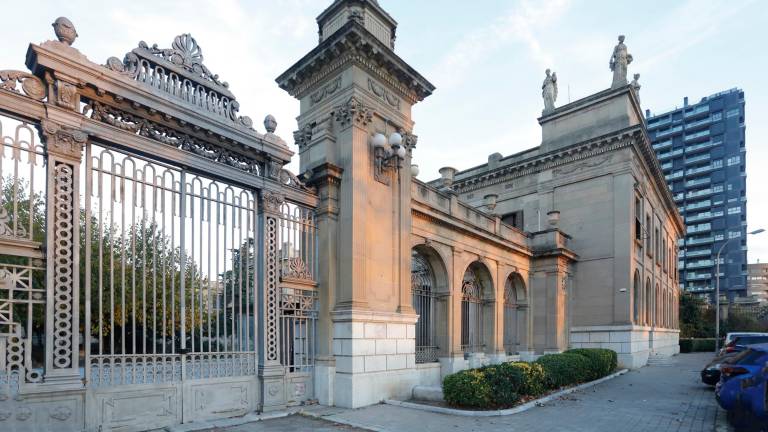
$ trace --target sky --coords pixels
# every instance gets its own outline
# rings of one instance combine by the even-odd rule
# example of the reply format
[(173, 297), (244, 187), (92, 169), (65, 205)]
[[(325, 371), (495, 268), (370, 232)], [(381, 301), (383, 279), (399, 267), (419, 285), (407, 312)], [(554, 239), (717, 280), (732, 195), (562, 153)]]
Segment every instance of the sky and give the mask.
[[(537, 120), (543, 106), (539, 89), (547, 67), (558, 75), (558, 106), (609, 87), (612, 75), (607, 65), (618, 34), (626, 35), (626, 44), (634, 59), (628, 74), (640, 73), (642, 108), (658, 113), (680, 106), (687, 95), (693, 103), (705, 96), (734, 87), (744, 89), (746, 102), (747, 192), (748, 230), (768, 227), (768, 201), (764, 190), (768, 182), (768, 146), (768, 86), (764, 85), (768, 59), (763, 42), (768, 41), (768, 8), (760, 0), (682, 0), (676, 1), (542, 0), (379, 0), (380, 5), (398, 21), (396, 53), (435, 85), (435, 93), (414, 107), (413, 116), (419, 141), (414, 157), (424, 181), (436, 178), (442, 165), (465, 169), (485, 162), (491, 153), (511, 154), (539, 145), (542, 135)], [(241, 104), (241, 114), (251, 116), (262, 133), (261, 119), (271, 113), (278, 120), (278, 132), (295, 151), (292, 136), (299, 110), (298, 102), (276, 86), (275, 78), (318, 44), (315, 18), (332, 0), (226, 0), (146, 1), (28, 0), (6, 4), (4, 22), (0, 69), (23, 69), (27, 44), (55, 38), (50, 24), (60, 15), (70, 18), (80, 35), (74, 46), (91, 60), (102, 65), (110, 55), (120, 58), (142, 40), (166, 48), (177, 34), (191, 33), (201, 46), (207, 67), (227, 82)], [(748, 238), (749, 262), (768, 262), (768, 232)], [(291, 166), (298, 167), (297, 156)]]

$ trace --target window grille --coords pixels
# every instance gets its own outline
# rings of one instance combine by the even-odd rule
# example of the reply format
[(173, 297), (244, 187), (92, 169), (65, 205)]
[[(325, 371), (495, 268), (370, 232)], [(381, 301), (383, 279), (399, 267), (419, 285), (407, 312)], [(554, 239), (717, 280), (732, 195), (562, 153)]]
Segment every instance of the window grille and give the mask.
[(482, 352), (484, 347), (483, 334), (483, 288), (475, 270), (470, 267), (465, 273), (462, 284), (462, 312), (461, 319), (462, 323), (461, 342), (462, 349), (465, 353)]
[(504, 293), (504, 330), (503, 339), (505, 351), (509, 354), (513, 354), (517, 352), (517, 345), (519, 341), (517, 323), (518, 302), (516, 290), (515, 277), (513, 274), (507, 281)]
[(434, 323), (435, 315), (436, 297), (434, 289), (434, 274), (426, 257), (415, 251), (412, 256), (412, 267), (411, 280), (414, 309), (419, 316), (416, 326), (416, 339), (415, 343), (416, 349), (416, 363), (425, 363), (437, 361), (438, 349), (436, 342)]

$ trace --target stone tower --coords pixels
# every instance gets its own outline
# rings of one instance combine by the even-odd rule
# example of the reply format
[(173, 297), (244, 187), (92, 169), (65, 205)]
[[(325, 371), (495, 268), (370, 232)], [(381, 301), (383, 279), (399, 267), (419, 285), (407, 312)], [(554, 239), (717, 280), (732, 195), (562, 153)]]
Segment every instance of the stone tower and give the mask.
[(294, 136), (299, 147), (301, 171), (318, 190), (322, 201), (318, 209), (319, 245), (319, 286), (321, 298), (315, 378), (315, 393), (322, 404), (355, 407), (376, 403), (384, 398), (406, 395), (418, 379), (415, 364), (415, 324), (417, 317), (411, 305), (410, 284), (411, 175), (410, 162), (416, 143), (411, 116), (411, 107), (431, 94), (435, 87), (394, 53), (396, 21), (373, 0), (337, 0), (317, 17), (320, 44), (276, 79), (279, 85), (300, 101), (299, 127)]

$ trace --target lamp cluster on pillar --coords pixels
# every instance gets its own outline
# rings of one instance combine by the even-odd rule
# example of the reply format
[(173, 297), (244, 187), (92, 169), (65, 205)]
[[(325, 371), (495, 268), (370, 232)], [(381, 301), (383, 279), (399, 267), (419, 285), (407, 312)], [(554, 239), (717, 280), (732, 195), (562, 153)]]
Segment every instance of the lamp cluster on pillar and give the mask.
[(389, 137), (382, 133), (376, 133), (371, 138), (371, 143), (374, 149), (374, 172), (376, 180), (389, 186), (390, 182), (390, 172), (399, 170), (402, 166), (402, 162), (406, 159), (407, 151), (403, 144), (403, 138), (401, 134), (397, 132), (393, 132)]

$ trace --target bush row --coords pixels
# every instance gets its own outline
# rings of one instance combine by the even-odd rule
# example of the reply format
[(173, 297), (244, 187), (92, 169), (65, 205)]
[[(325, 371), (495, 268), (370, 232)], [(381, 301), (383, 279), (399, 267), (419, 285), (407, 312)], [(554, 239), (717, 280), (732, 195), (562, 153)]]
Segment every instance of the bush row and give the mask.
[(700, 352), (707, 352), (715, 350), (715, 338), (698, 338), (696, 339), (680, 339), (679, 344), (681, 353)]
[(601, 378), (613, 372), (617, 365), (617, 356), (614, 351), (606, 349), (573, 349), (560, 354), (550, 354), (542, 356), (534, 362), (510, 362), (462, 371), (445, 377), (443, 383), (443, 391), (446, 402), (454, 406), (495, 409), (513, 406), (523, 398), (539, 396), (549, 390)]

